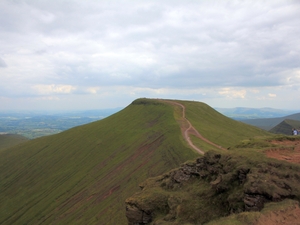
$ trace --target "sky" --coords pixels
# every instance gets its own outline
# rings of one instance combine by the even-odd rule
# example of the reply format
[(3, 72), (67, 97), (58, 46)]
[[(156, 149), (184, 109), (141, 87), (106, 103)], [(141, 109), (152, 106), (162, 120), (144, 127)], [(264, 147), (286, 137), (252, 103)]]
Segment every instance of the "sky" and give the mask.
[(204, 102), (213, 107), (229, 108), (234, 107), (251, 107), (256, 108), (269, 107), (281, 109), (300, 109), (300, 0), (277, 0), (189, 0), (185, 1), (171, 0), (159, 1), (117, 0), (0, 0), (0, 110), (81, 110), (124, 107), (139, 97), (190, 100)]

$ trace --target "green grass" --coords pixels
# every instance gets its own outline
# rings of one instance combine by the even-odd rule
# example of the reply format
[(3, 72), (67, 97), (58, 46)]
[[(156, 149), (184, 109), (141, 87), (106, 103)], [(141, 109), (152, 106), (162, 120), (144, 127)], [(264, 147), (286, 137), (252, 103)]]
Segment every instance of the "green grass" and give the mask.
[[(245, 224), (249, 225), (254, 224), (260, 216), (275, 211), (279, 211), (287, 206), (284, 202), (291, 200), (297, 203), (300, 199), (300, 182), (299, 175), (300, 169), (299, 165), (294, 165), (287, 163), (281, 163), (276, 160), (263, 157), (259, 159), (253, 159), (233, 153), (222, 154), (211, 152), (207, 152), (204, 156), (196, 161), (191, 161), (184, 164), (181, 168), (175, 169), (167, 173), (156, 178), (149, 179), (142, 184), (142, 191), (127, 199), (127, 204), (137, 206), (140, 210), (144, 210), (151, 213), (156, 224), (192, 224), (201, 224), (213, 221), (208, 224)], [(262, 196), (268, 201), (278, 202), (284, 200), (282, 204), (273, 203), (267, 204), (265, 208), (260, 212), (244, 212), (245, 208), (244, 198), (245, 194)], [(177, 180), (183, 174), (182, 171), (186, 171), (184, 177), (191, 172), (191, 176), (180, 181)]]
[[(0, 152), (0, 224), (126, 224), (127, 220), (125, 216), (125, 199), (139, 190), (138, 184), (150, 177), (159, 175), (176, 167), (182, 163), (198, 156), (195, 152), (191, 150), (183, 139), (177, 120), (180, 116), (180, 109), (156, 100), (144, 99), (138, 99), (121, 111), (105, 119), (85, 125), (77, 127), (55, 135), (38, 138)], [(249, 136), (269, 135), (268, 133), (226, 118), (203, 103), (181, 102), (187, 106), (187, 117), (199, 131), (207, 138), (225, 147), (234, 145)], [(196, 142), (204, 148), (210, 148), (207, 143)]]
[(227, 148), (238, 143), (243, 140), (259, 136), (271, 136), (272, 134), (266, 131), (260, 129), (226, 117), (213, 109), (205, 103), (198, 102), (184, 101), (180, 102), (185, 105), (186, 109), (186, 116), (187, 118), (199, 132), (201, 134), (206, 138), (215, 143), (225, 148)]
[(0, 134), (0, 151), (1, 151), (8, 148), (25, 142), (29, 140), (23, 136), (15, 134)]
[(280, 123), (271, 129), (270, 128), (270, 132), (278, 134), (292, 135), (293, 134), (293, 130), (291, 129), (299, 129), (300, 127), (300, 121), (298, 120), (285, 119), (285, 120)]
[[(158, 181), (156, 185), (148, 181), (147, 188), (145, 191), (137, 193), (132, 197), (127, 199), (128, 203), (132, 202), (140, 208), (141, 208), (145, 211), (151, 211), (154, 216), (155, 214), (155, 224), (168, 224), (168, 222), (173, 221), (170, 224), (202, 224), (204, 222), (220, 216), (224, 214), (223, 206), (219, 204), (220, 200), (220, 196), (216, 196), (208, 183), (200, 180), (193, 180), (180, 187), (169, 190), (166, 188), (162, 188)], [(152, 182), (157, 182), (157, 180), (153, 180)], [(202, 216), (198, 216), (200, 212)], [(172, 181), (166, 181), (167, 183)]]
[[(258, 137), (247, 139), (242, 141), (238, 144), (231, 147), (230, 148), (228, 152), (231, 153), (240, 155), (256, 161), (261, 161), (268, 162), (274, 159), (267, 158), (265, 154), (265, 151), (272, 149), (286, 149), (291, 148), (292, 150), (295, 146), (288, 146), (285, 144), (280, 144), (281, 142), (286, 141), (293, 141), (300, 140), (300, 136), (296, 136), (276, 135), (271, 135), (273, 136), (268, 136)], [(275, 145), (272, 141), (279, 141)], [(279, 162), (284, 164), (286, 162), (280, 161)]]
[(194, 152), (187, 148), (182, 141), (178, 138), (181, 134), (178, 124), (175, 120), (173, 107), (150, 100), (138, 100), (120, 112), (100, 121), (74, 128), (56, 135), (35, 139), (15, 148), (0, 153), (0, 196), (1, 200), (0, 213), (0, 224), (32, 224), (39, 223), (48, 224), (52, 223), (59, 224), (126, 224), (124, 205), (125, 199), (138, 190), (138, 184), (150, 176), (156, 176), (177, 166), (181, 163), (196, 156)]
[(205, 152), (212, 150), (217, 151), (224, 152), (224, 150), (222, 150), (202, 140), (197, 137), (196, 137), (192, 135), (191, 134), (190, 138), (193, 144)]

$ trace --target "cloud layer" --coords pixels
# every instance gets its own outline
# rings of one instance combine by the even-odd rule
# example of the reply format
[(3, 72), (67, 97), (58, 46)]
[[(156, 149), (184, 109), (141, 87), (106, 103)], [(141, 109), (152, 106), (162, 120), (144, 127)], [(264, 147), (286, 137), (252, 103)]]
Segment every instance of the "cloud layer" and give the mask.
[(104, 108), (118, 106), (124, 106), (139, 97), (154, 97), (188, 99), (204, 101), (213, 106), (224, 107), (242, 106), (257, 107), (269, 106), (279, 108), (298, 108), (300, 87), (300, 1), (132, 1), (34, 1), (25, 0), (15, 1), (3, 0), (0, 4), (0, 100), (3, 108), (64, 109)]

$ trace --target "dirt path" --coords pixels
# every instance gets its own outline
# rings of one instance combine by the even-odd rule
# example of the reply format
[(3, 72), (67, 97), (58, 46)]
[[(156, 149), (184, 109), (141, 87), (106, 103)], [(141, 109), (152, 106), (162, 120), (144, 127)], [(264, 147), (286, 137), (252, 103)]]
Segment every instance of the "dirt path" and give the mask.
[(210, 141), (202, 136), (192, 125), (185, 115), (185, 110), (186, 112), (185, 106), (179, 103), (174, 101), (162, 100), (164, 102), (168, 103), (172, 105), (176, 105), (181, 107), (182, 109), (182, 117), (180, 122), (180, 126), (185, 140), (188, 142), (189, 146), (190, 146), (200, 154), (204, 155), (204, 151), (199, 148), (193, 144), (190, 138), (190, 135), (193, 135), (199, 138), (207, 143), (216, 147), (223, 150), (227, 150), (220, 146)]

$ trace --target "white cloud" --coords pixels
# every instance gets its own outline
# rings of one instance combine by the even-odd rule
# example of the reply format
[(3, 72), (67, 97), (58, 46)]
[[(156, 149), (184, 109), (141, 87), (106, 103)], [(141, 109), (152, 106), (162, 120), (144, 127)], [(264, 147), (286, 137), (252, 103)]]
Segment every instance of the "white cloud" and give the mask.
[(88, 89), (87, 87), (87, 92), (93, 94), (98, 94), (96, 93), (100, 90), (99, 89), (98, 87), (89, 87)]
[(71, 94), (75, 89), (76, 91), (76, 87), (75, 87), (71, 85), (60, 85), (53, 84), (49, 85), (36, 85), (32, 87), (36, 92), (39, 95), (44, 95), (61, 94)]
[[(295, 96), (294, 92), (300, 92), (300, 27), (300, 2), (296, 1), (191, 1), (187, 2), (177, 1), (139, 1), (134, 4), (130, 1), (70, 1), (15, 1), (3, 0), (0, 4), (0, 97), (15, 98), (68, 94), (68, 99), (82, 97), (87, 102), (88, 95), (94, 99), (100, 96), (110, 96), (111, 100), (126, 104), (119, 101), (119, 93), (129, 98), (140, 97), (173, 97), (194, 99), (205, 94), (207, 103), (221, 104), (225, 101), (233, 101), (229, 104), (268, 104), (268, 101), (255, 101), (253, 97), (262, 99), (270, 93), (276, 95), (276, 101), (286, 95)], [(297, 99), (279, 103), (287, 107), (294, 107)], [(116, 90), (121, 87), (121, 91)]]
[(276, 94), (269, 93), (268, 96), (272, 98), (275, 98), (276, 96)]
[(226, 96), (226, 98), (240, 98), (244, 99), (247, 93), (247, 91), (245, 90), (237, 90), (230, 88), (222, 88), (219, 92), (220, 95)]

